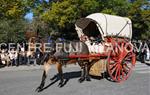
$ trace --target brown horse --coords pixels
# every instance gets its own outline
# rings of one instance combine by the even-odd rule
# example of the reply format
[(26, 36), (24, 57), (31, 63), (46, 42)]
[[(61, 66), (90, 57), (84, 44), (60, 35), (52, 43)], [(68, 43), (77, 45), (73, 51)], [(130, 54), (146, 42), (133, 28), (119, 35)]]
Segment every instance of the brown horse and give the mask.
[[(44, 54), (44, 58), (42, 59), (45, 59), (41, 62), (44, 62), (44, 69), (42, 79), (40, 86), (35, 90), (39, 92), (43, 89), (47, 75), (50, 68), (50, 65), (55, 64), (56, 64), (57, 70), (58, 70), (58, 74), (60, 77), (60, 81), (59, 86), (62, 87), (64, 83), (63, 73), (62, 66), (66, 64), (69, 64), (78, 63), (81, 68), (81, 76), (79, 80), (80, 83), (84, 81), (86, 79), (88, 81), (90, 81), (89, 72), (89, 61), (88, 59), (84, 60), (80, 60), (80, 58), (69, 58), (69, 55), (75, 54), (76, 55), (80, 54), (80, 55), (84, 54), (82, 55), (88, 55), (89, 53), (89, 52), (88, 48), (86, 44), (80, 41), (70, 41), (72, 42), (67, 42), (55, 43), (55, 46), (53, 43), (52, 48), (53, 50), (51, 52), (47, 53)], [(58, 48), (59, 45), (63, 46), (60, 49), (60, 47)]]

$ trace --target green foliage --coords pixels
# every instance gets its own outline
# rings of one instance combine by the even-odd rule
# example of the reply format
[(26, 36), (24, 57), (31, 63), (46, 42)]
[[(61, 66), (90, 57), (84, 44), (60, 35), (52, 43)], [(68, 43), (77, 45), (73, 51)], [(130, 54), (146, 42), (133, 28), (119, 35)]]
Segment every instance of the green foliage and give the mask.
[(107, 14), (115, 15), (118, 14), (111, 9), (105, 9), (100, 12)]
[(26, 22), (25, 21), (20, 19), (16, 20), (9, 20), (3, 19), (5, 20), (0, 20), (0, 42), (16, 42), (26, 39), (24, 38), (25, 26)]
[(44, 37), (48, 36), (50, 34), (49, 31), (50, 28), (49, 28), (48, 24), (38, 18), (34, 18), (32, 22), (28, 24), (27, 29), (27, 31), (34, 32), (38, 32), (39, 34), (39, 36)]
[(30, 9), (33, 5), (35, 0), (1, 0), (0, 5), (0, 42), (16, 42), (22, 40), (24, 40), (25, 39), (24, 34), (25, 30), (26, 32), (25, 26), (26, 28), (27, 23), (24, 19), (24, 17), (26, 14), (26, 13), (30, 11)]
[[(48, 13), (46, 12), (44, 13), (48, 16), (45, 16), (45, 18), (49, 18), (50, 16), (50, 19), (45, 20), (51, 22), (52, 22), (59, 26), (60, 27), (68, 27), (68, 24), (74, 24), (76, 19), (79, 18), (84, 17), (92, 13), (96, 12), (100, 12), (114, 15), (118, 15), (131, 18), (131, 19), (133, 23), (133, 38), (139, 39), (148, 39), (150, 38), (149, 34), (150, 36), (150, 7), (147, 6), (150, 6), (150, 2), (149, 2), (146, 0), (137, 0), (132, 3), (131, 3), (127, 0), (77, 0), (77, 1), (73, 3), (68, 0), (64, 0), (63, 2), (57, 2), (53, 4), (57, 6), (53, 6), (52, 4), (51, 8)], [(68, 11), (67, 12), (66, 14), (65, 11), (70, 7), (73, 9)], [(75, 18), (68, 19), (70, 16), (74, 17)], [(63, 6), (67, 6), (68, 7), (63, 7)], [(68, 16), (67, 14), (68, 12)], [(71, 30), (70, 28), (69, 30)], [(77, 7), (74, 7), (75, 6)]]
[[(76, 32), (75, 31), (74, 25), (77, 19), (84, 17), (92, 13), (100, 12), (109, 14), (122, 16), (124, 17), (128, 17), (132, 20), (133, 24), (133, 37), (139, 39), (149, 39), (150, 37), (150, 7), (150, 2), (147, 1), (149, 0), (133, 0), (130, 2), (128, 2), (132, 0), (48, 0), (50, 1), (48, 2), (45, 0), (1, 0), (0, 5), (0, 41), (15, 41), (15, 42), (21, 39), (24, 39), (24, 31), (28, 28), (32, 28), (35, 32), (39, 31), (40, 35), (44, 36), (48, 34), (48, 35), (53, 34), (57, 34), (61, 35), (65, 34), (72, 39), (74, 36)], [(34, 16), (34, 18), (32, 22), (27, 22), (23, 20), (25, 15), (29, 12), (33, 12)]]
[(113, 14), (121, 16), (127, 16), (128, 10), (130, 9), (131, 3), (130, 3), (126, 0), (101, 0), (102, 5), (103, 3), (103, 6), (104, 10), (103, 8), (102, 12), (107, 13)]
[(99, 2), (96, 0), (64, 0), (60, 2), (53, 2), (50, 4), (50, 8), (48, 9), (47, 10), (47, 11), (40, 15), (40, 18), (46, 22), (50, 24), (50, 27), (51, 25), (53, 29), (51, 29), (53, 34), (54, 31), (58, 32), (62, 32), (63, 35), (63, 33), (72, 35), (74, 31), (73, 28), (74, 30), (74, 24), (77, 19), (83, 17), (87, 16), (87, 15), (92, 13), (97, 12), (97, 10), (99, 7)]
[(128, 12), (128, 17), (130, 17), (132, 21), (133, 25), (133, 35), (137, 40), (138, 38), (145, 39), (149, 39), (150, 37), (150, 9), (148, 8), (143, 8), (146, 6), (150, 6), (150, 3), (146, 0), (138, 0), (136, 1), (132, 4), (131, 8)]
[(46, 21), (55, 23), (59, 26), (61, 27), (65, 27), (66, 22), (67, 23), (71, 23), (74, 18), (76, 18), (77, 13), (76, 15), (76, 13), (77, 9), (76, 11), (76, 6), (72, 4), (68, 1), (63, 1), (65, 2), (60, 2), (52, 3), (51, 9), (46, 12), (42, 15), (42, 18)]
[[(27, 1), (27, 0), (1, 0), (0, 5), (0, 16), (1, 14), (0, 18), (15, 19), (19, 19), (23, 17), (26, 13), (27, 12), (29, 11), (29, 5), (26, 4), (28, 4)], [(32, 0), (29, 0), (30, 1)]]
[(32, 2), (30, 5), (32, 5), (31, 8), (32, 13), (33, 11), (34, 16), (38, 17), (40, 15), (48, 9), (50, 8), (51, 3), (47, 2), (44, 0), (36, 0), (32, 1), (33, 0), (29, 1), (29, 3)]
[(79, 12), (82, 14), (81, 17), (84, 17), (92, 13), (100, 11), (99, 10), (100, 5), (98, 1), (99, 0), (81, 0), (83, 1), (79, 7)]

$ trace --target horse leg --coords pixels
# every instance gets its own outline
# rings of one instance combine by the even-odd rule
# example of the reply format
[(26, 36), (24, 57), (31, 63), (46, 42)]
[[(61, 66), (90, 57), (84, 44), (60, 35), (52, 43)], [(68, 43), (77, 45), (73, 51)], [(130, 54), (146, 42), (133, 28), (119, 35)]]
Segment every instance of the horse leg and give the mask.
[(85, 65), (85, 77), (86, 81), (91, 81), (89, 74), (90, 68), (91, 67), (88, 63), (86, 64)]
[(63, 85), (64, 80), (63, 76), (62, 65), (62, 64), (57, 62), (56, 67), (57, 65), (58, 75), (59, 73), (60, 81), (59, 86), (62, 87)]
[(44, 87), (46, 78), (49, 70), (50, 68), (50, 64), (47, 62), (45, 62), (44, 65), (44, 69), (42, 77), (42, 80), (40, 86), (35, 90), (39, 92), (42, 91), (43, 87)]
[(81, 68), (81, 75), (78, 81), (81, 83), (85, 80), (85, 69), (86, 71), (85, 66), (83, 63), (84, 62), (78, 62)]
[(82, 68), (81, 69), (81, 76), (78, 81), (81, 83), (85, 80), (85, 67), (84, 67)]

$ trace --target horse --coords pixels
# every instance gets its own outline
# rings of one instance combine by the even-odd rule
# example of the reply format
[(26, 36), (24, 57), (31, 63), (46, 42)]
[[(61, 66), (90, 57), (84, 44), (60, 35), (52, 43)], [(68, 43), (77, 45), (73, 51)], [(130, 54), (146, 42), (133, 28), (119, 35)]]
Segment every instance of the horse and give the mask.
[[(50, 70), (50, 65), (55, 64), (56, 64), (57, 69), (58, 73), (59, 77), (60, 75), (60, 80), (59, 87), (62, 87), (63, 86), (63, 82), (64, 82), (62, 66), (68, 64), (78, 63), (78, 64), (81, 68), (81, 75), (78, 81), (81, 83), (82, 82), (85, 80), (90, 81), (89, 72), (89, 59), (82, 60), (79, 58), (69, 58), (69, 55), (73, 55), (71, 54), (78, 55), (87, 55), (89, 54), (89, 50), (87, 46), (84, 42), (80, 41), (71, 41), (67, 42), (61, 42), (57, 43), (53, 42), (51, 46), (52, 46), (51, 49), (52, 49), (51, 52), (47, 53), (44, 54), (43, 61), (41, 62), (44, 62), (44, 69), (42, 77), (42, 82), (41, 80), (40, 86), (37, 87), (36, 91), (40, 92), (41, 90), (42, 92), (43, 86), (44, 88), (46, 78), (49, 70)], [(56, 45), (61, 45), (62, 47), (57, 50), (58, 46)], [(69, 50), (70, 48), (71, 46), (71, 50)], [(70, 52), (65, 52), (68, 51)]]

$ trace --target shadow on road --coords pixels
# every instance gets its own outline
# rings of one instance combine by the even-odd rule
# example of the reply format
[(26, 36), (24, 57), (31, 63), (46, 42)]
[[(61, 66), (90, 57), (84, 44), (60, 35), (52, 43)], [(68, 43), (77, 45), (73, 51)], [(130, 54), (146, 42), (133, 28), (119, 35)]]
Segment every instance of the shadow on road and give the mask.
[[(73, 72), (67, 72), (63, 74), (64, 78), (64, 81), (62, 86), (61, 87), (65, 86), (67, 84), (70, 79), (79, 78), (81, 75), (81, 71), (75, 71)], [(48, 88), (59, 81), (60, 81), (60, 78), (58, 74), (56, 75), (55, 75), (50, 79), (51, 81), (51, 83), (44, 87), (40, 92), (42, 92), (44, 90)], [(91, 76), (91, 78), (98, 80), (104, 79), (106, 77), (101, 77)]]
[[(63, 73), (64, 78), (64, 82), (62, 86), (61, 87), (65, 86), (70, 79), (77, 78), (81, 76), (81, 71), (77, 71), (73, 72), (69, 72)], [(55, 76), (50, 79), (51, 81), (51, 83), (49, 84), (40, 91), (42, 91), (48, 88), (60, 80), (60, 78), (58, 74), (57, 75), (53, 75)]]
[(4, 68), (5, 66), (6, 65), (1, 65), (0, 63), (0, 68)]
[(144, 63), (148, 66), (150, 66), (150, 63)]

